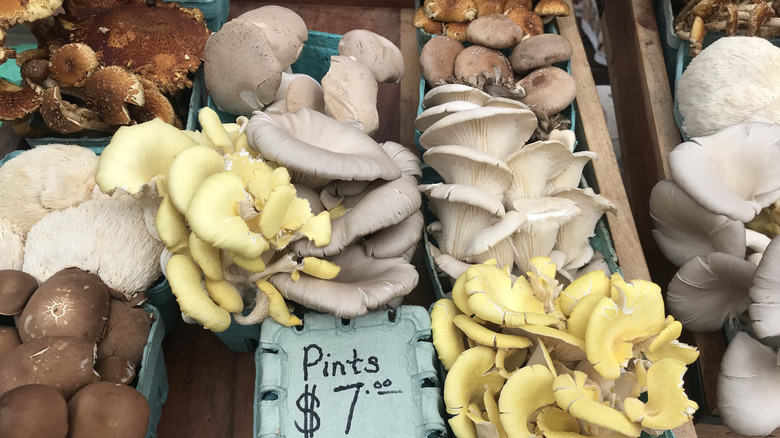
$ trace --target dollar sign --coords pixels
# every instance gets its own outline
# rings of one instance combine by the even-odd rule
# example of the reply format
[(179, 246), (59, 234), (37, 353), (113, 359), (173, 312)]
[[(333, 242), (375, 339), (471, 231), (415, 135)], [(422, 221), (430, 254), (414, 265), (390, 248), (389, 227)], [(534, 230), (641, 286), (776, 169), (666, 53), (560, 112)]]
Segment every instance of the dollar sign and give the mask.
[(309, 384), (306, 384), (303, 392), (296, 401), (297, 408), (304, 414), (303, 427), (300, 426), (297, 421), (294, 422), (296, 429), (303, 434), (304, 438), (313, 438), (314, 434), (320, 427), (320, 418), (314, 409), (319, 407), (320, 402), (315, 393), (317, 385), (312, 385), (310, 393), (309, 388)]

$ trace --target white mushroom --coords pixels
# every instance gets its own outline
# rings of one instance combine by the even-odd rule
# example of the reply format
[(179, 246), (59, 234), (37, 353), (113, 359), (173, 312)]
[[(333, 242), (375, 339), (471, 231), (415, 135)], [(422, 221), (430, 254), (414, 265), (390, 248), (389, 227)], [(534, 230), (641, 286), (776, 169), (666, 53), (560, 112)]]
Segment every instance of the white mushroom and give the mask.
[(465, 249), (466, 256), (467, 261), (475, 263), (483, 263), (490, 259), (495, 259), (499, 267), (509, 266), (511, 268), (515, 262), (515, 246), (512, 238), (515, 233), (526, 221), (526, 215), (517, 211), (508, 211), (504, 217), (492, 225), (479, 231), (473, 235)]
[(570, 199), (554, 197), (535, 197), (533, 198), (518, 198), (513, 201), (512, 207), (526, 217), (525, 223), (517, 229), (513, 237), (513, 244), (515, 252), (514, 262), (522, 272), (527, 272), (531, 267), (529, 260), (534, 257), (541, 256), (549, 256), (556, 244), (560, 227), (572, 220), (576, 221), (580, 220), (581, 211), (575, 202)]
[(436, 122), (449, 115), (464, 110), (478, 108), (481, 106), (473, 102), (463, 101), (452, 101), (443, 103), (424, 110), (416, 117), (414, 124), (416, 130), (423, 132)]
[(24, 253), (24, 235), (21, 229), (3, 217), (0, 217), (0, 270), (10, 269), (17, 270), (21, 270), (22, 268)]
[(546, 196), (548, 183), (569, 167), (572, 154), (563, 143), (553, 140), (548, 140), (528, 144), (516, 149), (505, 158), (508, 167), (512, 170), (514, 177), (512, 184), (507, 194), (507, 203), (511, 204), (514, 199)]
[[(285, 7), (273, 5), (266, 5), (239, 15), (236, 19), (248, 21), (260, 28), (266, 35), (274, 54), (282, 69), (286, 69), (297, 60), (303, 48), (304, 43), (308, 40), (308, 32), (305, 22), (297, 13)], [(244, 56), (255, 56), (253, 52), (248, 52)], [(234, 48), (231, 53), (235, 54), (237, 52)]]
[(752, 302), (749, 307), (749, 316), (753, 320), (752, 328), (757, 338), (761, 339), (780, 335), (780, 275), (778, 275), (778, 264), (780, 264), (780, 238), (775, 237), (764, 252), (761, 261), (756, 269), (749, 295)]
[(352, 58), (344, 56), (332, 56), (329, 70), (321, 81), (323, 91), (326, 114), (341, 122), (359, 122), (362, 126), (362, 130), (368, 134), (374, 133), (379, 128), (379, 117), (377, 107), (378, 84), (371, 69), (364, 64)]
[(503, 200), (505, 193), (512, 183), (514, 174), (504, 161), (484, 152), (465, 146), (451, 145), (435, 146), (427, 151), (422, 156), (423, 160), (440, 175), (446, 184), (461, 184), (476, 187), (484, 190)]
[(399, 83), (404, 74), (405, 66), (402, 54), (398, 47), (386, 38), (368, 30), (356, 29), (345, 33), (339, 42), (338, 47), (339, 55), (352, 57), (370, 68), (377, 82), (382, 83)]
[(492, 96), (476, 88), (470, 86), (459, 84), (447, 84), (435, 87), (426, 93), (423, 98), (423, 108), (427, 109), (444, 103), (456, 101), (465, 101), (474, 103), (482, 107)]
[(551, 196), (563, 197), (573, 200), (581, 210), (583, 216), (575, 221), (571, 221), (562, 225), (559, 231), (556, 247), (566, 254), (566, 264), (562, 268), (568, 270), (581, 267), (589, 261), (593, 254), (593, 250), (589, 243), (589, 238), (593, 236), (596, 224), (603, 214), (607, 212), (615, 213), (616, 209), (614, 204), (601, 195), (596, 194), (590, 187), (586, 189), (565, 189), (554, 192)]

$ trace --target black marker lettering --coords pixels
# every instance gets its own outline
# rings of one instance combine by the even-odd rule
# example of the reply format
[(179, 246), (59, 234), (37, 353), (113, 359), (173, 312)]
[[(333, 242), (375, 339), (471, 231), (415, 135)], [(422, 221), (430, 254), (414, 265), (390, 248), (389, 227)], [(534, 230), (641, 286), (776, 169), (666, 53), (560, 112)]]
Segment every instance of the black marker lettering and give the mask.
[[(303, 363), (304, 381), (308, 381), (308, 368), (317, 364), (322, 360), (323, 354), (322, 350), (317, 344), (311, 344), (303, 348), (304, 352)], [(318, 357), (312, 362), (309, 361), (309, 350), (316, 349)]]

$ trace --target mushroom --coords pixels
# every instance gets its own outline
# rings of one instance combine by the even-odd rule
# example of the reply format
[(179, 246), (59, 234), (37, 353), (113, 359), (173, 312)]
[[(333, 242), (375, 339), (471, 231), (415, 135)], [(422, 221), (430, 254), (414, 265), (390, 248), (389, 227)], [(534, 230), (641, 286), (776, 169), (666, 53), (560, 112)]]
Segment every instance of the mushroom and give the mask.
[(351, 246), (326, 260), (342, 268), (340, 272), (330, 280), (322, 279), (303, 273), (298, 280), (293, 279), (292, 274), (281, 273), (271, 276), (269, 281), (286, 298), (297, 302), (309, 308), (330, 313), (336, 317), (351, 318), (364, 315), (370, 310), (376, 309), (395, 298), (405, 296), (418, 284), (418, 274), (413, 265), (400, 258), (389, 258), (377, 259), (366, 255), (360, 246)]
[[(0, 78), (0, 121), (14, 121), (18, 120), (26, 125), (26, 118), (32, 115), (41, 105), (43, 92), (42, 88), (28, 79), (24, 80), (21, 85), (17, 85), (4, 79)], [(14, 125), (14, 129), (18, 131), (23, 127)]]
[(264, 6), (250, 10), (240, 15), (235, 19), (249, 21), (260, 28), (265, 34), (282, 69), (286, 69), (297, 60), (303, 48), (304, 44), (308, 39), (308, 32), (306, 24), (298, 14), (285, 7), (274, 5), (264, 5)]
[[(249, 21), (235, 19), (227, 22), (216, 32), (210, 36), (205, 46), (204, 75), (207, 90), (218, 108), (231, 114), (250, 116), (253, 111), (262, 109), (272, 102), (281, 82), (281, 75), (284, 68), (277, 58), (270, 41), (262, 28)], [(235, 57), (235, 53), (252, 53), (252, 56)], [(227, 76), (232, 78), (228, 81), (223, 79)]]
[(0, 205), (0, 216), (6, 219), (20, 230), (24, 237), (32, 226), (49, 213), (77, 205), (89, 199), (95, 186), (95, 176), (98, 159), (94, 152), (84, 147), (52, 144), (40, 146), (22, 153), (4, 163), (0, 168), (0, 185), (3, 189), (0, 195), (4, 201)]
[(422, 5), (421, 5), (415, 9), (413, 20), (413, 26), (420, 29), (428, 34), (435, 35), (439, 35), (443, 33), (443, 23), (441, 22), (432, 20), (425, 15), (424, 9)]
[(682, 265), (668, 285), (667, 304), (669, 312), (689, 330), (695, 332), (708, 332), (720, 330), (729, 319), (737, 318), (747, 310), (750, 303), (748, 291), (753, 283), (756, 266), (742, 258), (719, 252), (713, 252), (705, 256), (695, 256)]
[(556, 375), (545, 365), (537, 364), (523, 367), (511, 375), (504, 385), (498, 401), (499, 406), (501, 423), (510, 438), (528, 437), (532, 435), (530, 424), (538, 410), (544, 407), (555, 403), (553, 384)]
[(753, 277), (752, 285), (749, 290), (749, 295), (752, 302), (748, 309), (750, 317), (753, 321), (752, 328), (757, 338), (761, 339), (780, 335), (780, 326), (777, 321), (778, 309), (780, 309), (780, 296), (777, 292), (777, 286), (780, 281), (774, 271), (780, 256), (780, 238), (775, 237), (767, 247)]
[(371, 68), (351, 57), (343, 56), (332, 56), (329, 70), (321, 81), (325, 105), (326, 114), (341, 122), (360, 122), (362, 131), (370, 135), (374, 133), (379, 127), (379, 117), (376, 104), (378, 91), (378, 85)]
[(68, 414), (67, 403), (61, 394), (52, 387), (40, 384), (28, 384), (11, 389), (0, 396), (0, 430), (5, 438), (66, 438), (68, 431)]
[(572, 154), (563, 143), (553, 140), (535, 142), (519, 147), (505, 157), (506, 164), (512, 171), (514, 176), (512, 184), (507, 192), (507, 203), (511, 204), (512, 201), (522, 198), (547, 196), (548, 183), (570, 166)]
[(502, 160), (514, 148), (525, 143), (531, 136), (536, 126), (537, 120), (531, 111), (518, 108), (482, 107), (469, 110), (459, 111), (440, 120), (427, 129), (420, 137), (419, 142), (422, 147), (426, 149), (442, 145), (461, 145), (468, 146), (491, 155)]
[(0, 270), (0, 315), (15, 315), (21, 313), (32, 295), (38, 288), (38, 282), (30, 275), (20, 270), (10, 269)]
[(5, 5), (0, 13), (0, 29), (7, 29), (17, 24), (33, 21), (46, 18), (52, 15), (62, 4), (62, 0), (34, 0), (27, 2), (16, 2)]
[(251, 147), (259, 152), (265, 158), (285, 167), (290, 171), (293, 183), (301, 183), (315, 189), (322, 187), (331, 180), (346, 180), (372, 181), (377, 179), (392, 180), (398, 178), (401, 174), (400, 169), (376, 142), (356, 127), (337, 121), (318, 112), (303, 108), (295, 113), (279, 114), (255, 113), (246, 128), (247, 138)]
[(88, 79), (99, 67), (98, 58), (94, 50), (86, 44), (80, 43), (70, 43), (60, 47), (50, 55), (50, 65), (49, 70), (51, 75), (61, 87), (83, 87)]
[(150, 412), (149, 404), (145, 397), (138, 391), (130, 386), (106, 382), (96, 382), (81, 389), (68, 401), (69, 436), (73, 438), (108, 436), (119, 438), (132, 438), (144, 435), (148, 428)]
[(544, 67), (535, 70), (518, 81), (517, 84), (526, 90), (526, 95), (521, 101), (529, 106), (535, 113), (549, 117), (560, 112), (570, 105), (576, 96), (576, 82), (570, 74), (557, 67)]
[(142, 358), (148, 339), (154, 317), (146, 309), (139, 307), (133, 307), (131, 303), (115, 299), (111, 299), (105, 333), (97, 349), (97, 359), (101, 360), (111, 356), (117, 356), (129, 361), (137, 367), (140, 367)]
[[(709, 136), (696, 138), (675, 147), (668, 155), (668, 163), (671, 176), (689, 196), (704, 208), (716, 214), (722, 214), (734, 220), (749, 222), (764, 208), (776, 201), (780, 196), (780, 175), (774, 171), (780, 164), (780, 148), (778, 150), (780, 125), (776, 125), (756, 122), (731, 126)], [(744, 175), (754, 175), (745, 179)]]
[(469, 241), (464, 251), (466, 255), (466, 260), (470, 262), (483, 263), (489, 260), (494, 260), (500, 266), (512, 266), (515, 258), (515, 248), (512, 236), (526, 221), (526, 216), (516, 211), (508, 211), (502, 218), (488, 227), (476, 232)]
[(477, 88), (461, 84), (444, 84), (433, 88), (423, 96), (423, 108), (431, 108), (444, 103), (455, 101), (461, 101), (472, 102), (482, 107), (491, 97), (489, 94)]
[(467, 146), (449, 145), (443, 145), (428, 149), (422, 156), (423, 160), (437, 172), (447, 184), (461, 184), (479, 188), (502, 200), (505, 193), (512, 183), (513, 179), (512, 171), (504, 161), (486, 153)]
[(421, 49), (419, 60), (421, 74), (429, 86), (433, 86), (455, 75), (454, 70), (455, 60), (459, 53), (464, 49), (463, 44), (451, 38), (442, 35), (438, 35), (431, 38)]
[(138, 77), (130, 71), (118, 66), (109, 66), (94, 73), (87, 79), (84, 88), (87, 108), (97, 114), (103, 122), (113, 125), (128, 125), (132, 120), (125, 104), (128, 103), (140, 106), (144, 105), (144, 89)]
[(558, 240), (560, 229), (572, 220), (580, 220), (583, 212), (574, 201), (565, 198), (551, 197), (536, 197), (532, 198), (517, 198), (511, 204), (514, 210), (524, 215), (526, 219), (524, 223), (516, 229), (512, 239), (514, 252), (514, 262), (523, 273), (531, 268), (529, 261), (534, 257), (540, 256), (545, 257), (550, 255)]
[(85, 129), (106, 132), (112, 131), (112, 129), (108, 124), (101, 122), (99, 116), (89, 109), (80, 107), (63, 99), (61, 95), (59, 86), (55, 86), (46, 90), (43, 96), (43, 100), (39, 112), (45, 124), (51, 129), (59, 133), (68, 134), (81, 131)]
[(518, 45), (524, 36), (522, 29), (507, 16), (502, 14), (503, 10), (498, 12), (485, 15), (481, 14), (472, 22), (469, 25), (466, 32), (466, 37), (468, 41), (476, 45), (480, 45), (492, 49), (504, 49)]
[(454, 72), (456, 79), (465, 80), (472, 76), (479, 76), (486, 72), (493, 75), (494, 69), (499, 70), (497, 74), (502, 79), (509, 81), (514, 80), (514, 75), (509, 60), (503, 53), (498, 50), (475, 44), (465, 48), (459, 53), (455, 59)]
[(777, 390), (780, 385), (780, 369), (777, 352), (754, 339), (744, 332), (737, 332), (728, 345), (722, 359), (718, 378), (717, 389), (718, 410), (724, 424), (735, 433), (751, 436), (763, 436), (771, 434), (780, 424), (780, 418), (771, 410), (767, 410), (767, 406), (776, 406), (780, 401), (780, 394)]
[(98, 342), (103, 336), (109, 314), (109, 288), (97, 275), (89, 273), (77, 268), (70, 268), (59, 271), (44, 281), (31, 296), (20, 316), (22, 323), (19, 328), (19, 334), (23, 342), (28, 342), (33, 339), (54, 336), (70, 336), (82, 338), (92, 342)]
[(454, 320), (457, 315), (462, 315), (462, 313), (452, 300), (443, 298), (432, 304), (430, 313), (431, 319), (431, 329), (434, 347), (445, 370), (450, 370), (453, 364), (460, 354), (466, 350), (466, 345), (463, 337), (463, 333), (455, 324)]
[[(607, 212), (616, 213), (615, 205), (601, 195), (595, 194), (591, 188), (585, 189), (562, 189), (552, 193), (551, 196), (568, 198), (575, 202), (580, 209), (582, 216), (578, 221), (570, 221), (562, 225), (559, 231), (555, 249), (562, 251), (566, 256), (566, 263), (562, 269), (571, 269), (578, 268), (586, 264), (592, 256), (592, 249), (589, 244), (589, 238), (593, 236), (596, 225), (600, 217)], [(583, 254), (590, 254), (587, 259), (583, 259)]]
[(440, 104), (427, 109), (421, 112), (416, 118), (414, 123), (415, 129), (420, 132), (423, 132), (436, 122), (449, 115), (464, 110), (478, 108), (481, 106), (472, 102), (462, 101), (453, 101)]
[(160, 92), (159, 88), (153, 82), (140, 77), (140, 81), (143, 86), (144, 94), (144, 101), (143, 106), (132, 105), (128, 108), (131, 118), (137, 123), (142, 123), (157, 118), (182, 130), (182, 124), (177, 115), (170, 100)]
[(167, 196), (180, 214), (186, 214), (192, 197), (198, 187), (206, 177), (223, 170), (225, 161), (220, 153), (210, 147), (197, 145), (182, 150), (174, 156), (167, 171)]
[(289, 75), (283, 72), (282, 79), (282, 83), (277, 93), (277, 103), (281, 97), (284, 104), (284, 111), (289, 112), (295, 112), (302, 107), (317, 111), (321, 113), (325, 113), (325, 106), (323, 92), (319, 83), (313, 77), (303, 74), (297, 74)]
[(425, 0), (423, 6), (426, 16), (433, 20), (443, 22), (461, 22), (475, 20), (477, 12), (476, 2), (473, 0)]
[(368, 30), (356, 29), (348, 32), (343, 35), (338, 44), (339, 55), (353, 58), (369, 67), (378, 83), (398, 83), (403, 78), (405, 67), (403, 57), (399, 48), (386, 38)]
[(127, 385), (131, 384), (136, 377), (135, 364), (128, 360), (118, 356), (110, 356), (96, 360), (95, 370), (100, 376), (101, 381)]
[(24, 236), (21, 229), (5, 218), (0, 217), (0, 269), (4, 269), (21, 270), (23, 262), (24, 240)]
[[(682, 130), (690, 137), (710, 136), (733, 125), (753, 122), (776, 123), (780, 122), (780, 114), (775, 103), (780, 95), (780, 87), (777, 80), (778, 74), (776, 66), (780, 59), (780, 49), (765, 39), (742, 36), (717, 39), (692, 60), (682, 73), (678, 81), (675, 95), (680, 113), (683, 119)], [(728, 107), (730, 111), (723, 111), (723, 107)], [(733, 82), (733, 86), (725, 85)]]
[(557, 63), (566, 61), (572, 57), (572, 47), (568, 40), (564, 37), (558, 34), (541, 34), (533, 38), (528, 38), (515, 45), (510, 55), (509, 59), (513, 69), (517, 73), (525, 73), (543, 67), (550, 66)]
[(0, 326), (0, 355), (6, 354), (8, 352), (13, 350), (16, 346), (21, 345), (21, 340), (19, 336), (18, 331), (16, 327), (12, 327)]
[[(578, 187), (582, 180), (583, 170), (586, 165), (598, 157), (595, 153), (588, 151), (573, 152), (566, 161), (568, 164), (562, 172), (555, 177), (548, 181), (547, 186), (546, 193), (549, 194), (561, 189), (568, 188), (572, 189)], [(550, 135), (549, 141), (555, 141)], [(570, 146), (569, 150), (573, 149)]]
[(650, 196), (650, 214), (654, 224), (653, 237), (666, 258), (675, 265), (680, 266), (695, 256), (705, 257), (714, 252), (725, 253), (744, 260), (746, 249), (746, 236), (744, 224), (720, 214), (716, 214), (698, 204), (672, 180), (661, 180), (653, 189)]
[(568, 16), (570, 12), (568, 4), (562, 0), (540, 0), (534, 7), (534, 12), (541, 16)]
[(544, 23), (541, 17), (533, 11), (524, 7), (505, 7), (504, 15), (506, 15), (510, 18), (523, 30), (524, 34), (531, 36), (531, 37), (540, 35), (544, 33)]

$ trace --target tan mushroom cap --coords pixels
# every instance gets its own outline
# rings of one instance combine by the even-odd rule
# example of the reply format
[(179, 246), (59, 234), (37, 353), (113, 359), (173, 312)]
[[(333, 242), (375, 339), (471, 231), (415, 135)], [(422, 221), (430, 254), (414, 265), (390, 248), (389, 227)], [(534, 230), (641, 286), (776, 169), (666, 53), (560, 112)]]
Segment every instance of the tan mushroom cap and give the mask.
[(98, 115), (86, 108), (81, 108), (74, 104), (63, 99), (61, 95), (59, 86), (55, 86), (46, 90), (43, 97), (43, 102), (39, 110), (42, 119), (47, 126), (54, 131), (65, 134), (68, 134), (88, 129), (107, 132), (112, 131), (112, 127), (107, 124), (100, 121)]
[(4, 79), (0, 78), (0, 120), (8, 121), (20, 119), (35, 112), (41, 106), (43, 90), (39, 87), (28, 80), (23, 81), (20, 87)]
[(475, 20), (477, 13), (477, 7), (474, 0), (425, 0), (423, 6), (426, 15), (432, 20), (444, 22), (461, 22)]
[(38, 288), (38, 283), (33, 276), (20, 270), (5, 269), (0, 271), (0, 315), (15, 315), (21, 313), (29, 299)]
[(101, 381), (127, 385), (131, 383), (136, 376), (135, 365), (130, 361), (118, 356), (108, 356), (108, 357), (97, 359), (95, 366), (95, 371), (100, 375)]
[(532, 0), (505, 0), (504, 5), (504, 11), (512, 9), (521, 9), (532, 10), (533, 6)]
[(515, 46), (520, 42), (524, 34), (521, 28), (509, 17), (500, 12), (487, 15), (481, 16), (468, 25), (466, 36), (468, 41), (474, 44), (494, 49), (503, 49)]
[(33, 21), (45, 18), (53, 14), (62, 4), (62, 0), (33, 0), (25, 1), (19, 0), (17, 1), (5, 1), (0, 4), (0, 28), (7, 29), (16, 24)]
[(157, 86), (153, 82), (143, 78), (140, 79), (144, 92), (144, 102), (143, 106), (133, 105), (129, 107), (129, 114), (136, 123), (142, 123), (157, 118), (180, 129), (184, 129), (182, 123), (175, 111), (171, 102), (166, 96), (162, 94)]
[(79, 43), (72, 43), (62, 46), (50, 55), (50, 71), (53, 78), (62, 86), (83, 87), (88, 77), (98, 69), (99, 65), (96, 52), (87, 44)]
[(111, 356), (118, 356), (140, 366), (144, 349), (147, 343), (154, 317), (142, 307), (134, 307), (129, 303), (116, 299), (110, 299), (110, 315), (104, 336), (97, 348), (97, 358), (101, 359)]
[(360, 29), (350, 31), (343, 35), (338, 44), (339, 55), (352, 57), (370, 68), (377, 82), (382, 83), (399, 83), (404, 74), (405, 66), (402, 53), (398, 47), (388, 39), (371, 31)]
[(143, 395), (132, 387), (108, 382), (96, 382), (81, 389), (74, 395), (68, 403), (69, 434), (73, 437), (99, 437), (136, 438), (145, 435), (149, 421), (150, 410), (149, 403)]
[(274, 5), (265, 5), (238, 15), (237, 19), (249, 21), (263, 30), (269, 41), (272, 49), (283, 70), (295, 62), (300, 54), (304, 44), (308, 39), (308, 29), (303, 19), (295, 12), (285, 7)]
[(504, 14), (513, 20), (517, 24), (518, 24), (526, 35), (535, 36), (540, 35), (544, 33), (544, 24), (542, 18), (536, 13), (528, 9), (522, 8), (513, 8), (505, 10)]
[(505, 0), (475, 0), (476, 5), (477, 9), (477, 19), (484, 16), (492, 14), (502, 14), (505, 8)]
[(68, 431), (68, 414), (67, 403), (61, 394), (52, 387), (40, 384), (29, 384), (12, 389), (0, 396), (0, 430), (5, 438), (65, 438)]
[(468, 27), (470, 22), (448, 22), (444, 24), (444, 34), (448, 37), (464, 44), (467, 40), (466, 36)]
[(423, 6), (419, 6), (415, 11), (413, 18), (413, 26), (420, 29), (429, 34), (435, 35), (439, 35), (443, 33), (443, 23), (441, 22), (432, 20), (425, 15)]
[(531, 38), (525, 39), (515, 46), (510, 55), (510, 62), (515, 72), (522, 73), (536, 69), (540, 67), (547, 66), (570, 59), (572, 54), (572, 47), (568, 40), (564, 37), (558, 34), (542, 34)]
[(307, 108), (321, 113), (325, 113), (325, 105), (323, 92), (319, 83), (314, 79), (307, 75), (303, 75), (293, 79), (288, 86), (285, 98), (286, 102), (286, 108), (287, 112), (294, 112), (301, 108)]
[(567, 16), (571, 13), (568, 5), (565, 1), (561, 0), (540, 0), (534, 8), (534, 12), (541, 16)]
[(20, 68), (20, 76), (25, 79), (29, 79), (32, 83), (40, 84), (50, 77), (49, 61), (46, 59), (32, 58), (22, 64)]
[(128, 70), (117, 66), (110, 66), (94, 73), (86, 82), (84, 88), (87, 107), (98, 115), (106, 123), (114, 125), (127, 125), (132, 121), (125, 103), (141, 105), (145, 103), (143, 86), (137, 76)]
[(433, 85), (439, 82), (455, 75), (454, 69), (456, 56), (464, 49), (463, 44), (456, 40), (442, 35), (431, 38), (422, 48), (420, 54), (420, 69), (423, 77), (429, 85)]
[(509, 60), (504, 54), (497, 50), (478, 45), (472, 45), (460, 52), (456, 58), (454, 68), (455, 77), (459, 79), (466, 79), (472, 76), (479, 76), (484, 72), (488, 72), (491, 76), (497, 67), (502, 79), (510, 81), (514, 80), (514, 74)]
[(525, 77), (518, 81), (518, 85), (522, 86), (526, 91), (526, 97), (522, 99), (534, 112), (548, 117), (556, 114), (563, 110), (575, 99), (577, 91), (575, 79), (568, 72), (556, 67), (546, 67), (535, 70)]
[(19, 337), (18, 330), (14, 327), (8, 327), (0, 326), (0, 356), (14, 349), (16, 346), (21, 345), (21, 341)]
[(379, 128), (379, 116), (377, 108), (378, 84), (372, 70), (367, 66), (351, 57), (343, 56), (332, 56), (329, 70), (321, 80), (324, 98), (326, 114), (341, 122), (356, 121), (362, 123), (362, 130), (370, 135)]

